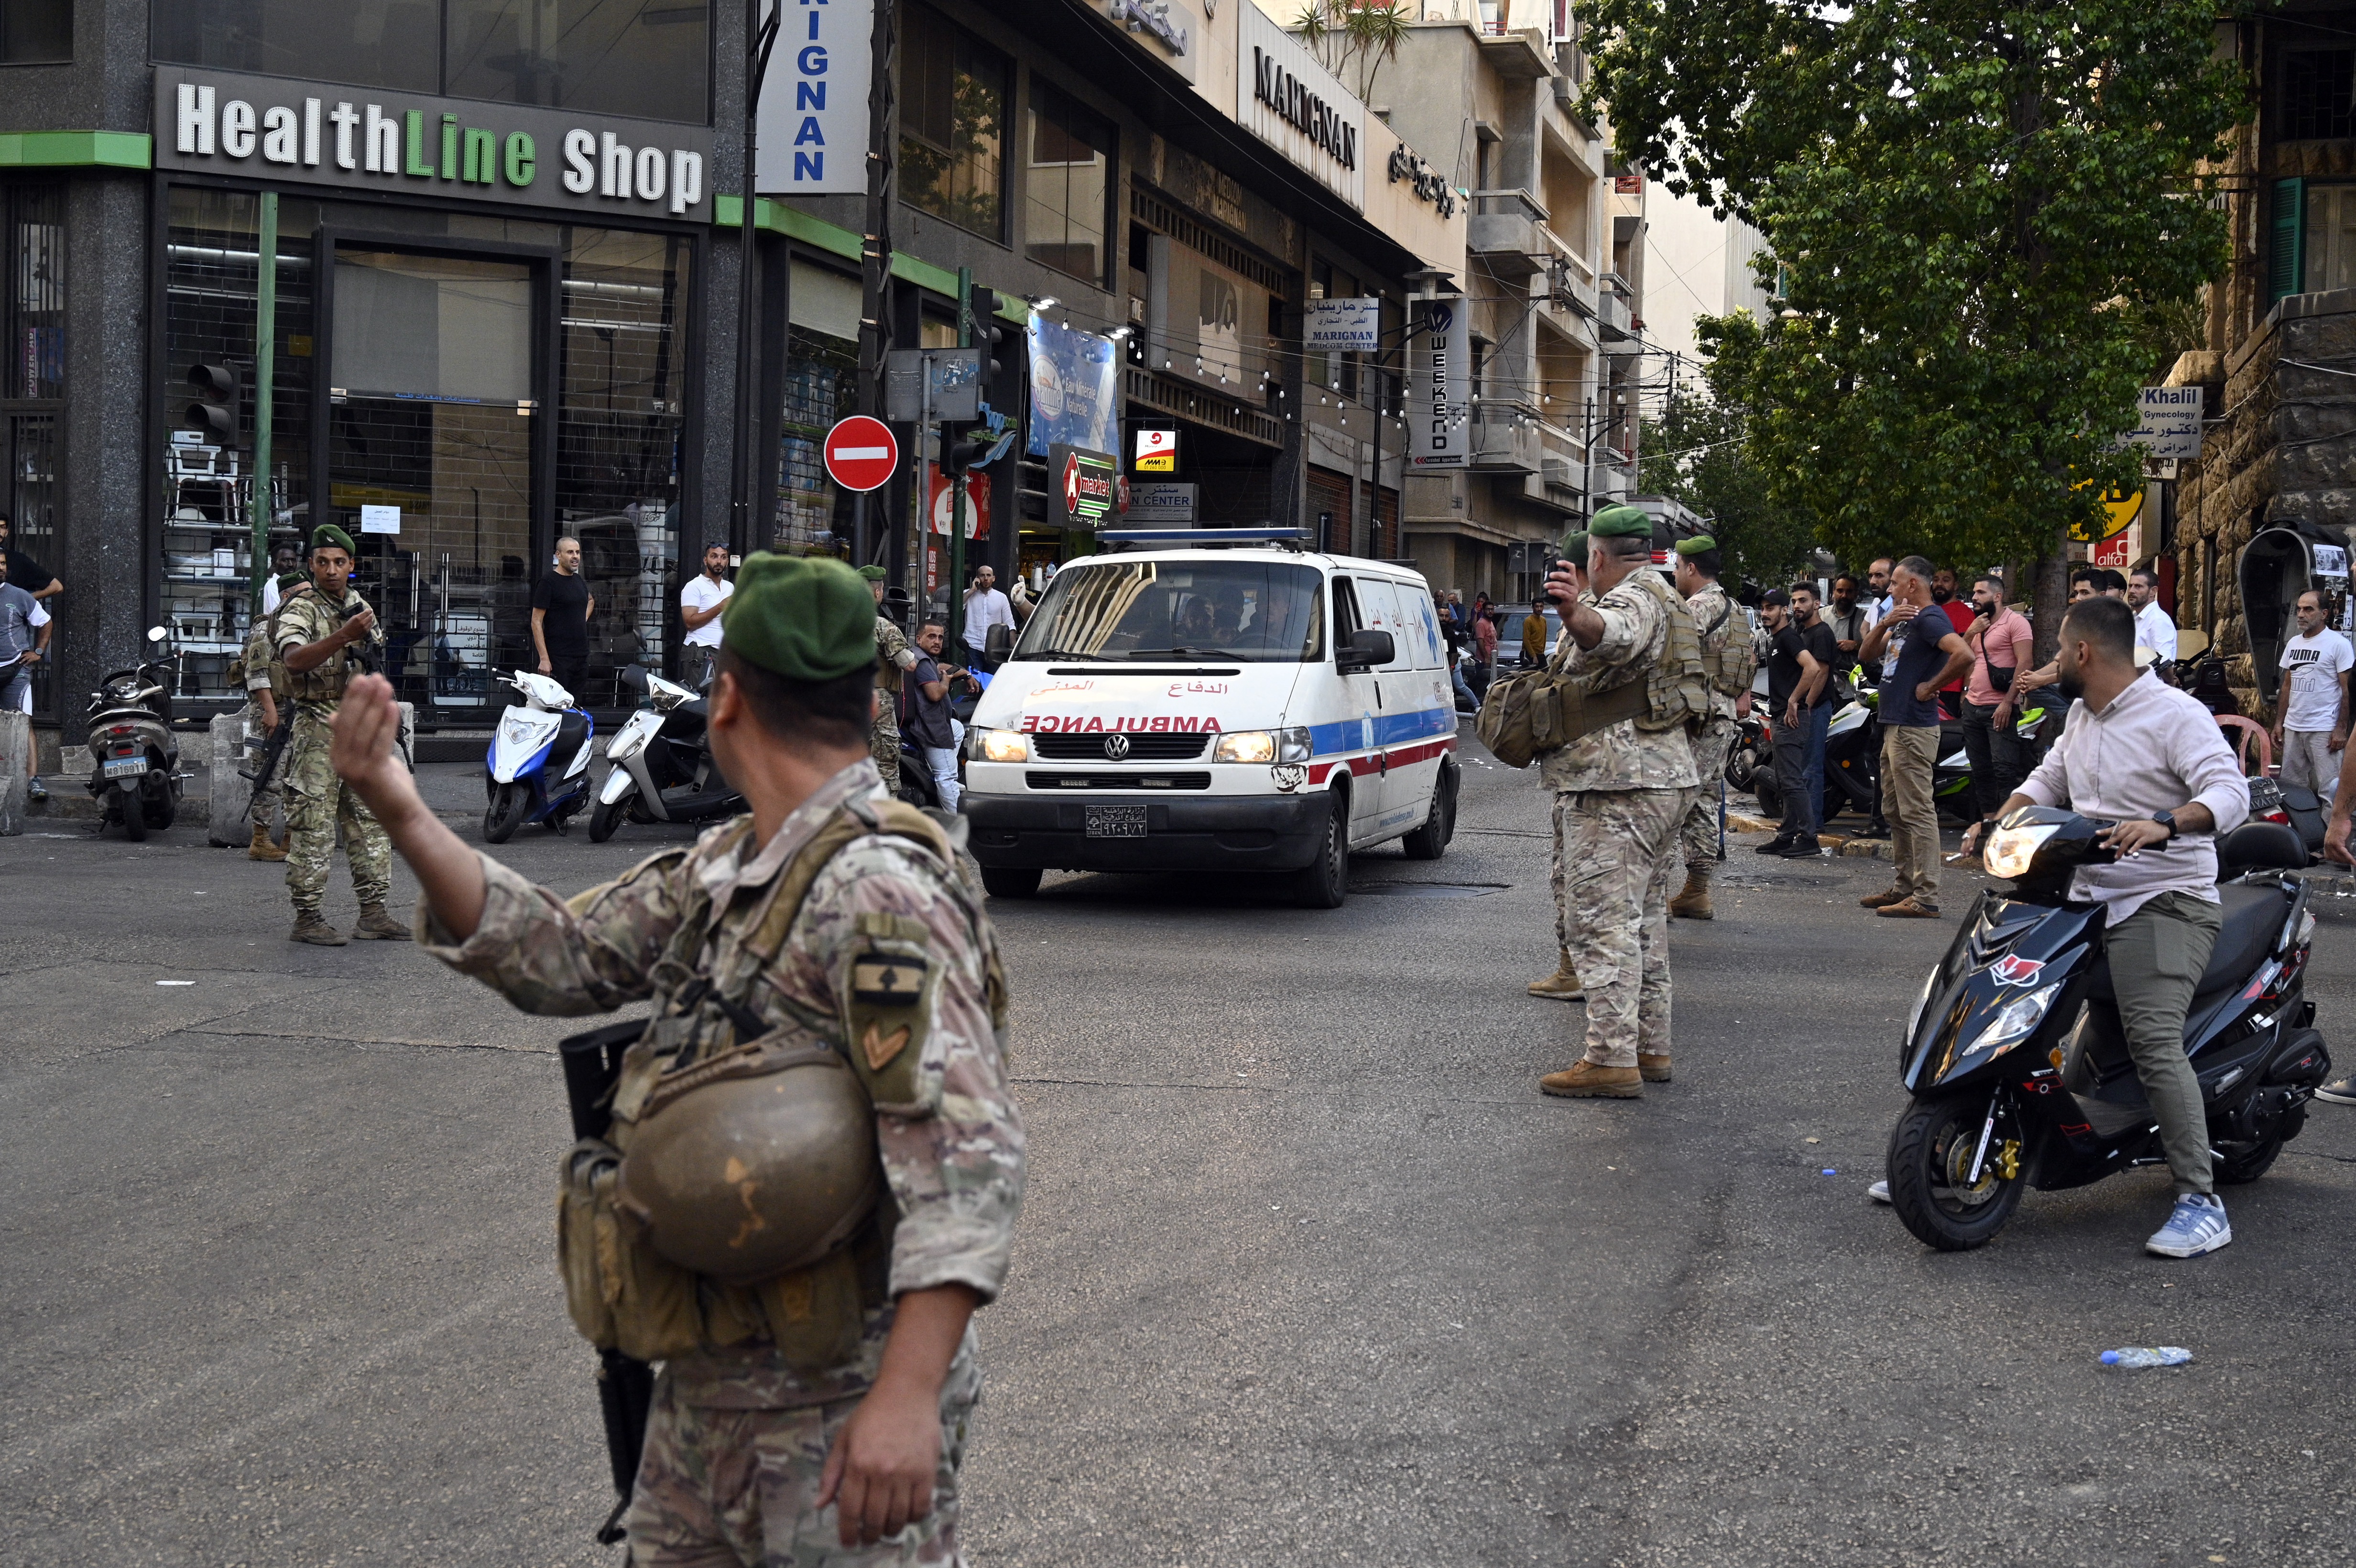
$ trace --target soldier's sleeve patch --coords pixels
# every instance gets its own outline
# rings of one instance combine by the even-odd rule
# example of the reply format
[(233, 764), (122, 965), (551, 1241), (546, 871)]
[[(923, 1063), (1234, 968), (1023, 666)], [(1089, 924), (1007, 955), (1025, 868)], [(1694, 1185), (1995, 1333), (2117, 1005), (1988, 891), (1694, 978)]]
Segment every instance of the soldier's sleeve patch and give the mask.
[(854, 1070), (861, 1074), (877, 1107), (903, 1114), (924, 1114), (922, 1061), (936, 1000), (939, 972), (927, 949), (928, 932), (921, 923), (894, 915), (862, 915), (842, 992), (846, 1030)]

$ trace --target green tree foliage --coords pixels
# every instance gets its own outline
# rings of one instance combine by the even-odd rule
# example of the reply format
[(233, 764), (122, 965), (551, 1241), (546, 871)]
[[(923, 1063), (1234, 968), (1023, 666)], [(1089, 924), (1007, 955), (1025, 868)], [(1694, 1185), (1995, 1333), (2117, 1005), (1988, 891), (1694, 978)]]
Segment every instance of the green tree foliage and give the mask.
[(2130, 481), (2139, 458), (2113, 448), (2154, 365), (2154, 318), (2193, 295), (2226, 261), (2224, 219), (2200, 168), (2245, 108), (2248, 90), (2234, 67), (2211, 56), (2215, 0), (1857, 0), (1844, 10), (1794, 0), (1583, 0), (1596, 75), (1590, 103), (1609, 114), (1620, 155), (1645, 163), (1674, 190), (1753, 221), (1783, 271), (1787, 300), (1764, 326), (1745, 312), (1706, 322), (1701, 331), (1719, 397), (1749, 411), (1749, 448), (1777, 502), (1813, 513), (1844, 560), (1915, 548), (1958, 563), (2040, 556), (2058, 603), (2062, 530), (2095, 509), (2103, 486)]
[(1644, 421), (1640, 450), (1638, 490), (1676, 498), (1704, 518), (1725, 556), (1724, 581), (1731, 590), (1749, 581), (1764, 586), (1784, 586), (1808, 571), (1816, 543), (1815, 520), (1804, 512), (1778, 504), (1770, 494), (1767, 476), (1748, 453), (1746, 424), (1740, 412), (1689, 388), (1679, 388), (1657, 419)]

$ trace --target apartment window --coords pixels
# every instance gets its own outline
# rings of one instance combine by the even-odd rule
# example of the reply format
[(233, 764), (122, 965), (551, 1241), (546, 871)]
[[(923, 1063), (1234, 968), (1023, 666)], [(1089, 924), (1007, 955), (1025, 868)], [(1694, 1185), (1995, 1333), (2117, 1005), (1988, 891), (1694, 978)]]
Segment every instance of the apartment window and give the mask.
[(2290, 140), (2340, 138), (2356, 136), (2356, 48), (2327, 50), (2299, 50), (2286, 55), (2283, 66), (2280, 136)]
[(2290, 294), (2356, 287), (2356, 185), (2319, 185), (2301, 178), (2276, 180), (2273, 187), (2267, 298), (2271, 302)]
[(1114, 125), (1055, 88), (1033, 78), (1027, 131), (1025, 251), (1033, 260), (1101, 287), (1108, 272), (1108, 240), (1116, 144)]
[(72, 56), (72, 0), (0, 0), (0, 63), (16, 64), (70, 63)]
[(920, 210), (992, 239), (1002, 236), (1003, 144), (1008, 101), (1009, 61), (929, 10), (912, 5), (905, 13), (900, 43), (902, 60), (899, 187), (902, 200)]
[[(709, 121), (709, 7), (705, 0), (152, 0), (151, 52), (159, 60), (393, 90), (693, 123)], [(0, 0), (12, 12), (27, 0)]]

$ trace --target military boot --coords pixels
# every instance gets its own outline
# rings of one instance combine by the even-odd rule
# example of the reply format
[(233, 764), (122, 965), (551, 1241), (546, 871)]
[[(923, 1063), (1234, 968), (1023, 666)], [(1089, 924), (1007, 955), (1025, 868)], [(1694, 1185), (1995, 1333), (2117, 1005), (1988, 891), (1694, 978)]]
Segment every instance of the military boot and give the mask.
[(1583, 987), (1574, 970), (1568, 948), (1561, 950), (1558, 970), (1551, 976), (1531, 983), (1527, 987), (1528, 993), (1536, 997), (1569, 1001), (1583, 999)]
[(1644, 1091), (1638, 1067), (1609, 1067), (1583, 1059), (1570, 1068), (1544, 1075), (1539, 1081), (1542, 1091), (1549, 1094), (1567, 1097), (1642, 1098)]
[(391, 917), (382, 902), (362, 904), (359, 919), (353, 933), (354, 940), (369, 940), (413, 941), (412, 932)]
[(252, 840), (248, 853), (251, 859), (264, 861), (284, 861), (287, 857), (287, 850), (272, 842), (266, 824), (253, 824)]
[(327, 924), (317, 910), (298, 910), (289, 941), (331, 946), (347, 944), (348, 939)]
[(1710, 896), (1710, 873), (1708, 866), (1688, 866), (1684, 889), (1667, 904), (1667, 913), (1673, 917), (1711, 921), (1714, 917)]
[(1671, 1058), (1667, 1052), (1653, 1053), (1639, 1051), (1637, 1057), (1637, 1065), (1642, 1081), (1647, 1083), (1667, 1083), (1672, 1081)]

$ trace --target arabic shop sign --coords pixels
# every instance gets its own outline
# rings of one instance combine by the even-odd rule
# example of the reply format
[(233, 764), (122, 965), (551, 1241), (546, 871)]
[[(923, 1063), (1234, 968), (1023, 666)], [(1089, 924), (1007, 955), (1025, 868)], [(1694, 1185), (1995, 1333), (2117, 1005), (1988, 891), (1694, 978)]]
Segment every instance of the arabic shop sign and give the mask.
[(2203, 393), (2199, 386), (2179, 387), (2147, 387), (2140, 390), (2138, 428), (2127, 438), (2129, 443), (2147, 448), (2147, 456), (2154, 460), (2198, 460), (2201, 452)]
[(1058, 443), (1051, 445), (1048, 470), (1055, 526), (1066, 528), (1094, 528), (1100, 525), (1113, 509), (1119, 464), (1110, 453), (1089, 451)]
[(1135, 38), (1151, 39), (1157, 48), (1151, 50), (1191, 83), (1196, 79), (1194, 38), (1200, 26), (1193, 12), (1174, 0), (1104, 0), (1108, 17)]
[(155, 164), (160, 169), (235, 175), (346, 189), (524, 205), (600, 218), (662, 218), (710, 221), (707, 171), (712, 144), (709, 128), (575, 113), (558, 110), (313, 84), (286, 79), (161, 66), (155, 68)]
[(1237, 13), (1238, 122), (1357, 208), (1364, 210), (1364, 176), (1359, 153), (1365, 138), (1365, 107), (1314, 56), (1254, 4), (1242, 4)]
[(1379, 350), (1380, 299), (1375, 296), (1318, 299), (1307, 306), (1304, 328), (1304, 347), (1311, 351), (1335, 351), (1376, 352)]
[(1458, 200), (1454, 188), (1423, 158), (1402, 144), (1391, 152), (1387, 170), (1389, 182), (1409, 181), (1415, 195), (1434, 206), (1442, 220), (1453, 217)]

